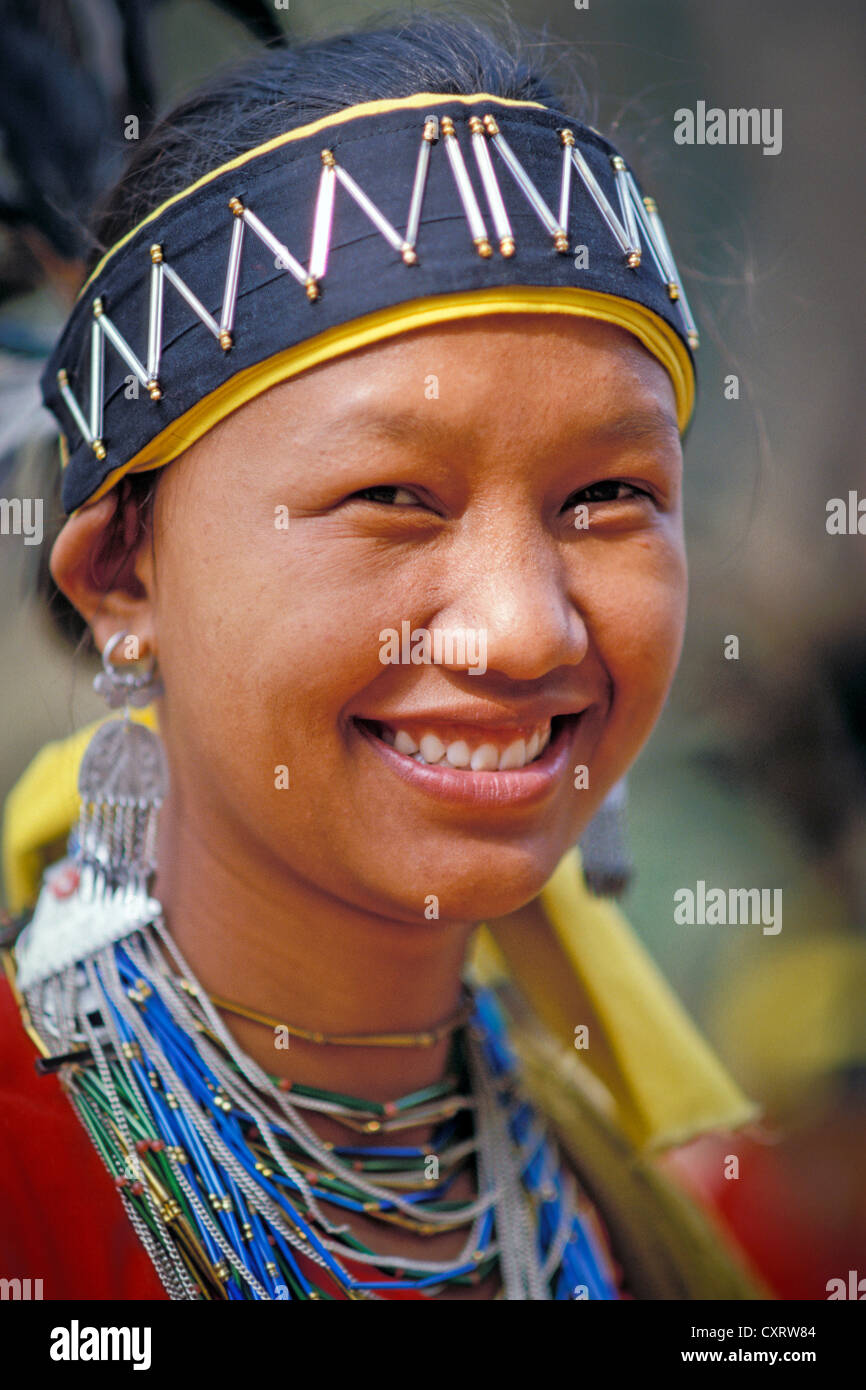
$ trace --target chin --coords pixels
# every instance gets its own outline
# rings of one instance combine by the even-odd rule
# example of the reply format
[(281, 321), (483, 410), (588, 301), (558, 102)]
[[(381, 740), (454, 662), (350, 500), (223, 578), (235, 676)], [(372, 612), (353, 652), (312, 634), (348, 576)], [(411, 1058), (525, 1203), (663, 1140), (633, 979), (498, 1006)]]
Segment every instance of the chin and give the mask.
[(490, 842), (478, 846), (476, 855), (462, 853), (460, 864), (447, 867), (442, 860), (433, 874), (428, 868), (413, 876), (418, 889), (407, 892), (407, 881), (394, 885), (402, 907), (415, 917), (429, 912), (431, 899), (435, 897), (439, 921), (478, 921), (507, 915), (523, 907), (540, 892), (573, 842), (567, 843), (556, 851), (542, 854), (534, 853), (526, 846), (491, 847)]

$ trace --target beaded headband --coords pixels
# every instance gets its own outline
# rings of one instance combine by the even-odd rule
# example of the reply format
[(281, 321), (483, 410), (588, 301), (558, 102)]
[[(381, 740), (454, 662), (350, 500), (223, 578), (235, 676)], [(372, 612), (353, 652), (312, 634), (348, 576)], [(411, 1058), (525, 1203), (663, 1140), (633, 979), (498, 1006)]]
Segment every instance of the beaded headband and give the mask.
[(154, 210), (105, 254), (82, 289), (42, 377), (43, 399), (60, 424), (64, 506), (68, 513), (104, 495), (125, 473), (157, 468), (174, 459), (226, 415), (274, 384), (329, 359), (413, 328), (486, 313), (553, 312), (600, 319), (628, 329), (667, 368), (674, 387), (681, 432), (693, 410), (698, 334), (655, 203), (643, 195), (621, 155), (597, 132), (537, 103), (503, 99), (482, 93), (462, 97), (420, 92), (405, 99), (362, 103), (278, 136), (207, 173)]

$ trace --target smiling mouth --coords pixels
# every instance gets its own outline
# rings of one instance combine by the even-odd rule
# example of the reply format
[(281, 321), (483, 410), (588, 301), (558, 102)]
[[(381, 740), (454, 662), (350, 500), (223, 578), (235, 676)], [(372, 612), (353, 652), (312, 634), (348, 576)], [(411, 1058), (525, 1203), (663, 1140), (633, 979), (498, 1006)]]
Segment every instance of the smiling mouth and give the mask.
[(421, 765), (466, 772), (487, 772), (518, 771), (542, 760), (550, 745), (558, 742), (563, 731), (572, 728), (579, 714), (556, 716), (520, 729), (484, 728), (461, 725), (403, 722), (356, 718), (356, 722), (370, 736), (407, 758)]

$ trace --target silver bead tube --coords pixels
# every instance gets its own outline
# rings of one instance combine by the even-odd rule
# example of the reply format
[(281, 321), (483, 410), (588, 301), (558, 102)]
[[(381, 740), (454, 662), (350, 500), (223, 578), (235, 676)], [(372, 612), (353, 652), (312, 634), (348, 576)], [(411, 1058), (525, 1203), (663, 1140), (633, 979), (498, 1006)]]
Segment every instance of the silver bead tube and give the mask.
[(91, 325), (90, 380), (90, 433), (93, 440), (101, 440), (102, 434), (104, 394), (104, 341), (98, 318), (94, 319)]
[(280, 258), (284, 266), (302, 286), (308, 283), (308, 273), (292, 254), (284, 244), (280, 242), (259, 218), (246, 207), (242, 214), (243, 220), (276, 257)]
[(425, 119), (423, 132), (418, 154), (407, 220), (404, 256), (406, 260), (406, 250), (412, 251), (416, 245), (432, 145), (439, 137), (439, 124), (437, 116), (428, 115)]
[(661, 280), (667, 287), (670, 294), (671, 284), (678, 295), (678, 287), (669, 274), (660, 256), (656, 243), (655, 236), (636, 185), (631, 174), (627, 173), (626, 178), (633, 209), (636, 216), (645, 246), (649, 249), (651, 259)]
[(580, 178), (606, 224), (626, 257), (634, 253), (635, 248), (631, 245), (625, 229), (621, 224), (583, 154), (576, 145), (571, 147), (571, 156)]
[(218, 340), (220, 335), (220, 326), (202, 303), (181, 277), (164, 261), (163, 266), (165, 275), (193, 310)]
[(486, 258), (493, 254), (483, 217), (475, 195), (451, 119), (443, 116), (441, 124), (441, 131), (450, 166), (473, 240), (479, 253)]
[(699, 334), (690, 307), (687, 296), (656, 205), (652, 198), (644, 198), (643, 203), (650, 223), (655, 232), (657, 241), (663, 252), (663, 257), (672, 272), (673, 279), (678, 291), (677, 297), (678, 305), (690, 345), (695, 349), (699, 346)]
[(242, 217), (236, 216), (233, 222), (231, 243), (225, 280), (220, 325), (220, 341), (224, 347), (228, 346), (225, 335), (231, 335), (234, 323), (241, 257), (245, 227)]
[(162, 340), (163, 293), (164, 287), (162, 260), (154, 258), (154, 248), (151, 252), (152, 258), (150, 289), (147, 367), (149, 381), (156, 381), (160, 364)]
[(500, 252), (506, 256), (512, 255), (515, 248), (514, 234), (508, 216), (487, 145), (487, 138), (483, 124), (479, 117), (474, 116), (470, 118), (471, 141), (477, 165), (500, 246)]
[(484, 125), (495, 147), (517, 183), (545, 227), (557, 243), (557, 249), (563, 251), (567, 249), (567, 241), (563, 229), (547, 206), (536, 187), (501, 133), (495, 120), (487, 115), (484, 119)]
[(80, 432), (87, 443), (92, 445), (94, 438), (89, 425), (68, 383), (68, 377), (64, 368), (57, 375), (57, 383), (62, 397)]
[(316, 280), (322, 279), (326, 271), (331, 235), (336, 184), (336, 178), (333, 153), (324, 150), (322, 154), (323, 166), (321, 172), (314, 216), (314, 221), (309, 264), (309, 275)]
[(559, 211), (559, 224), (567, 237), (568, 231), (571, 194), (571, 181), (572, 169), (571, 148), (574, 142), (573, 133), (569, 130), (562, 130), (560, 134), (563, 150)]
[(641, 244), (639, 232), (626, 178), (627, 168), (621, 156), (615, 154), (611, 159), (622, 221), (630, 247), (628, 258), (629, 267), (636, 269), (640, 265), (641, 257)]
[(336, 164), (335, 171), (338, 180), (393, 248), (399, 252), (403, 251), (404, 239), (343, 167)]
[(102, 331), (144, 386), (148, 386), (148, 376), (144, 366), (102, 308), (102, 301), (97, 299), (94, 303), (94, 312)]

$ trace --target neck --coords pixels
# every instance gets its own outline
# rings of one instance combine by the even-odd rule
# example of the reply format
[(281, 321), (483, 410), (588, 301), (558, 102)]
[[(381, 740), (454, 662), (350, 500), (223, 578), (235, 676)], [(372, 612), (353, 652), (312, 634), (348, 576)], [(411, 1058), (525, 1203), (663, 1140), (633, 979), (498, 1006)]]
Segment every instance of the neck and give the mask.
[[(228, 849), (210, 821), (182, 814), (169, 798), (160, 815), (159, 874), (153, 891), (163, 904), (169, 931), (204, 990), (290, 1025), (330, 1035), (425, 1032), (448, 1018), (461, 1005), (460, 977), (472, 923), (437, 921), (400, 922), (334, 899), (292, 874), (283, 863), (258, 859), (255, 847), (233, 842)], [(303, 1084), (385, 1102), (440, 1080), (447, 1068), (449, 1037), (429, 1047), (381, 1047), (315, 1043), (276, 1033), (274, 1028), (221, 1013), (224, 1023), (242, 1048), (269, 1073)]]

